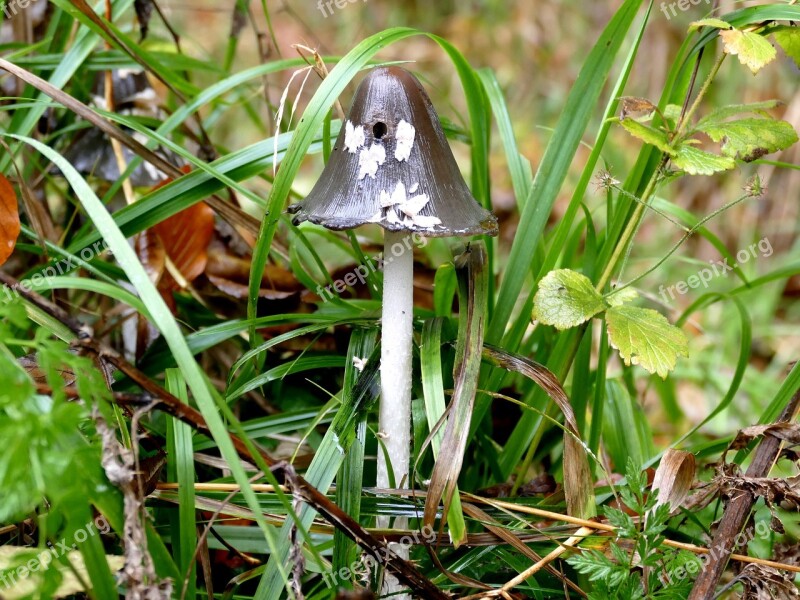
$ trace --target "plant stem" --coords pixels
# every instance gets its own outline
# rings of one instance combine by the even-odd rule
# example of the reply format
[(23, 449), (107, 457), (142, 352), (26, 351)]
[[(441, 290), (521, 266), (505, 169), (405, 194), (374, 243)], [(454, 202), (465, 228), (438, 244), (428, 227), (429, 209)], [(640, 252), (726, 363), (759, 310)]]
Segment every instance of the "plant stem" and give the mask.
[(746, 194), (719, 208), (695, 223), (691, 228), (687, 229), (679, 241), (655, 264), (642, 274), (636, 276), (623, 285), (619, 285), (614, 289), (612, 293), (616, 293), (632, 285), (653, 272), (671, 257), (683, 244), (689, 237), (695, 233), (713, 218), (751, 196)]
[[(413, 245), (406, 233), (386, 231), (384, 239), (384, 269), (381, 352), (381, 394), (379, 414), (379, 431), (387, 453), (378, 450), (377, 475), (377, 488), (390, 488), (393, 481), (396, 487), (408, 487), (410, 454), (412, 354), (413, 336)], [(387, 572), (382, 594), (393, 594), (406, 588)], [(408, 558), (408, 547), (390, 545), (403, 560)], [(386, 518), (377, 520), (379, 528), (389, 526)], [(405, 527), (405, 519), (396, 519), (395, 526)], [(408, 599), (406, 594), (391, 596), (399, 600)]]
[[(386, 464), (384, 452), (378, 451), (377, 487), (389, 488), (392, 480), (397, 487), (407, 487), (410, 450), (410, 420), (413, 318), (413, 251), (405, 233), (386, 231), (384, 243), (384, 272), (381, 355), (381, 396), (379, 418), (379, 428), (391, 464)], [(394, 477), (390, 479), (389, 467)]]
[[(619, 259), (626, 250), (638, 228), (639, 223), (649, 200), (654, 191), (659, 178), (660, 168), (655, 171), (642, 195), (642, 201), (635, 209), (617, 245), (611, 258), (605, 268), (596, 288), (601, 293), (611, 277)], [(681, 136), (693, 117), (703, 98), (708, 91), (713, 80), (720, 68), (727, 54), (722, 53), (716, 61), (694, 101), (677, 126), (673, 141), (681, 142)], [(666, 161), (668, 156), (662, 154), (662, 167)]]
[(608, 262), (595, 288), (601, 293), (611, 277), (619, 259), (625, 251), (633, 236), (638, 227), (638, 224), (644, 212), (650, 197), (654, 191), (659, 177), (660, 166), (653, 174), (642, 195), (642, 202), (637, 205), (632, 215), (615, 248), (614, 252)]
[(699, 106), (701, 101), (707, 92), (713, 80), (720, 68), (726, 56), (723, 51), (714, 64), (702, 87), (699, 91), (697, 96), (689, 109), (683, 117), (677, 127), (675, 139), (678, 139), (690, 122)]

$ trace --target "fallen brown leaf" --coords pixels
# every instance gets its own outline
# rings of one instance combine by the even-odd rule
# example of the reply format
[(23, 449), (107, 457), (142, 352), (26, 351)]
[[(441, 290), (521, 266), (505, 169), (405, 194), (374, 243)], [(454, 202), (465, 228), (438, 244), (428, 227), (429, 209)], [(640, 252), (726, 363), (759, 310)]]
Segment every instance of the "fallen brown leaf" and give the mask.
[(12, 254), (16, 244), (20, 231), (20, 219), (16, 194), (11, 184), (5, 176), (0, 173), (0, 265), (4, 264)]
[(658, 492), (656, 505), (668, 504), (672, 510), (680, 507), (687, 496), (695, 477), (696, 465), (695, 457), (691, 453), (670, 448), (665, 452), (655, 473), (651, 489)]

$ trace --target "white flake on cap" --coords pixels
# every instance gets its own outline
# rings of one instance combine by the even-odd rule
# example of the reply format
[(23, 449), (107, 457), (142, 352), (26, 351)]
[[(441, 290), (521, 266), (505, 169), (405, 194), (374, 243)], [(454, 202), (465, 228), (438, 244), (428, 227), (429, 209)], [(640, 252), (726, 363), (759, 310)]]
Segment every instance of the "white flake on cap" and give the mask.
[(363, 126), (354, 127), (351, 121), (347, 120), (345, 128), (345, 147), (351, 154), (356, 152), (365, 144), (365, 134)]
[(385, 190), (381, 190), (379, 197), (379, 201), (381, 208), (386, 208), (391, 207), (394, 203), (393, 199), (393, 194), (388, 194)]
[(408, 190), (409, 193), (415, 193), (419, 187), (419, 183), (417, 182), (416, 182), (409, 187)]
[(414, 144), (415, 134), (415, 129), (411, 124), (404, 120), (401, 120), (398, 124), (395, 136), (396, 138), (395, 158), (401, 162), (408, 159)]
[(412, 198), (408, 198), (397, 207), (407, 216), (411, 218), (416, 217), (429, 201), (429, 198), (427, 194), (421, 194)]
[(380, 144), (374, 144), (368, 149), (364, 148), (360, 150), (359, 161), (359, 181), (368, 175), (374, 179), (377, 172), (378, 167), (385, 162), (386, 155), (384, 147)]
[[(422, 215), (418, 214), (430, 201), (428, 194), (420, 194), (410, 198), (402, 181), (398, 180), (395, 190), (390, 194), (383, 189), (380, 193), (379, 202), (382, 210), (387, 208), (386, 219), (389, 224), (402, 224), (408, 227), (414, 226), (425, 229), (429, 229), (441, 224), (439, 217)], [(369, 222), (381, 222), (380, 212), (371, 218)], [(417, 190), (418, 185), (414, 184), (411, 189)]]
[(391, 224), (400, 224), (401, 221), (396, 212), (395, 209), (390, 207), (387, 212), (386, 221)]
[(415, 215), (412, 219), (412, 221), (416, 226), (427, 229), (430, 229), (437, 225), (441, 225), (441, 220), (437, 217), (433, 216)]

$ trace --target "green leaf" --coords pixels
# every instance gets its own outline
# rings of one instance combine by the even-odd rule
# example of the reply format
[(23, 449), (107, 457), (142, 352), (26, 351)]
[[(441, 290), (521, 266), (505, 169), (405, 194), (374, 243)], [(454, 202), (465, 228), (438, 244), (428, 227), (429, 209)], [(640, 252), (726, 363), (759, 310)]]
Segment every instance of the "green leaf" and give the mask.
[(717, 108), (704, 117), (699, 120), (696, 127), (700, 127), (705, 124), (712, 123), (716, 124), (734, 116), (745, 113), (753, 113), (768, 116), (764, 111), (775, 108), (782, 103), (775, 99), (753, 103), (730, 105)]
[(678, 150), (677, 155), (672, 158), (673, 164), (687, 173), (691, 175), (711, 175), (717, 172), (732, 169), (736, 166), (733, 159), (729, 157), (716, 155), (693, 147), (688, 145), (681, 145)]
[[(187, 580), (182, 583), (181, 590), (190, 598), (196, 595), (194, 550), (197, 544), (197, 529), (195, 519), (196, 498), (194, 489), (195, 477), (195, 466), (193, 458), (193, 431), (191, 427), (172, 416), (167, 423), (167, 462), (168, 480), (179, 484), (179, 497), (178, 514), (173, 516), (170, 525), (173, 556), (182, 573), (189, 573)], [(165, 374), (167, 390), (185, 403), (189, 402), (186, 385), (182, 375), (178, 369), (166, 369)]]
[(688, 30), (689, 34), (703, 27), (726, 30), (732, 29), (732, 26), (727, 22), (723, 20), (715, 18), (706, 18), (690, 23)]
[(621, 537), (633, 537), (636, 533), (636, 526), (631, 516), (619, 509), (609, 506), (603, 507), (603, 511), (610, 524), (617, 528), (617, 535)]
[(611, 587), (617, 587), (628, 574), (628, 569), (624, 566), (618, 565), (599, 551), (595, 550), (585, 550), (581, 554), (577, 554), (567, 559), (567, 562), (580, 573), (588, 576), (590, 581), (604, 580)]
[[(350, 516), (358, 520), (361, 514), (362, 490), (364, 485), (365, 443), (367, 432), (367, 411), (359, 411), (353, 422), (354, 434), (336, 476), (336, 504)], [(364, 329), (353, 330), (348, 350), (343, 389), (350, 390), (356, 385), (362, 372), (356, 366), (356, 359), (360, 358), (368, 360), (375, 350), (377, 338), (377, 329)], [(343, 567), (348, 568), (358, 556), (358, 546), (339, 529), (334, 532), (333, 574)], [(346, 587), (348, 582), (342, 582)], [(349, 432), (345, 435), (349, 439)]]
[(531, 166), (529, 162), (519, 151), (514, 134), (513, 124), (498, 81), (494, 72), (487, 68), (483, 68), (476, 72), (484, 88), (491, 105), (505, 153), (516, 199), (521, 209), (528, 196), (532, 179)]
[(768, 63), (775, 59), (777, 53), (775, 49), (761, 34), (732, 29), (727, 31), (720, 31), (720, 36), (723, 41), (724, 51), (729, 54), (736, 55), (741, 63), (749, 68), (755, 74)]
[(589, 120), (596, 112), (598, 99), (605, 86), (608, 75), (641, 5), (641, 0), (627, 0), (618, 10), (587, 57), (567, 99), (551, 140), (544, 153), (521, 214), (519, 230), (526, 233), (515, 237), (511, 248), (486, 337), (488, 343), (499, 343), (503, 337), (533, 260), (539, 240), (547, 224), (553, 207), (572, 164), (576, 152), (583, 139)]
[(704, 132), (716, 142), (723, 141), (722, 153), (733, 158), (739, 158), (747, 162), (757, 159), (764, 155), (785, 149), (797, 142), (798, 138), (797, 133), (789, 123), (781, 120), (757, 118), (747, 118), (729, 122), (705, 123), (698, 129)]
[(630, 118), (626, 118), (619, 121), (621, 126), (623, 127), (632, 135), (643, 141), (656, 147), (663, 152), (672, 155), (676, 154), (674, 148), (670, 145), (666, 135), (663, 131)]
[(800, 69), (800, 28), (796, 27), (782, 27), (773, 32), (774, 40), (795, 63)]
[(562, 269), (549, 272), (540, 282), (539, 288), (534, 299), (533, 318), (547, 325), (552, 325), (559, 329), (564, 329), (577, 326), (608, 307), (601, 294), (595, 290), (590, 280), (585, 276), (569, 269)]
[(611, 306), (620, 306), (636, 299), (639, 295), (635, 289), (631, 287), (627, 287), (618, 291), (614, 291), (606, 295), (605, 298), (606, 303)]
[(685, 333), (680, 329), (670, 324), (666, 318), (655, 310), (628, 306), (617, 306), (609, 309), (606, 314), (609, 339), (612, 346), (618, 350), (626, 365), (637, 364), (652, 373), (656, 373), (663, 378), (675, 367), (678, 356), (688, 356), (688, 342)]
[(9, 377), (3, 381), (8, 393), (0, 393), (0, 437), (3, 441), (3, 451), (0, 455), (0, 480), (4, 484), (3, 501), (0, 505), (0, 523), (12, 523), (28, 514), (42, 503), (46, 495), (51, 503), (57, 503), (63, 496), (76, 490), (83, 492), (83, 480), (66, 474), (78, 472), (81, 461), (91, 450), (79, 432), (81, 420), (85, 416), (83, 408), (76, 403), (69, 403), (35, 395), (30, 379), (21, 367), (4, 352), (0, 352), (0, 366)]
[(647, 475), (641, 467), (641, 463), (629, 455), (626, 465), (626, 477), (627, 485), (639, 500), (636, 504), (628, 505), (634, 509), (638, 509), (642, 508), (641, 501), (643, 499), (647, 484)]

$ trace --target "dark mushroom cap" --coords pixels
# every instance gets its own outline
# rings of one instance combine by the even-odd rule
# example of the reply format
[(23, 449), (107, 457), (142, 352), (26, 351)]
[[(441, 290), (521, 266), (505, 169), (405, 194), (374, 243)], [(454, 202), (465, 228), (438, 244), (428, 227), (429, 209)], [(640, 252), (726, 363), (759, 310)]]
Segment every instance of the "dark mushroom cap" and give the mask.
[(479, 235), (497, 235), (497, 219), (475, 200), (462, 177), (428, 95), (414, 75), (398, 66), (372, 70), (360, 84), (346, 121), (341, 130), (330, 158), (319, 180), (305, 199), (289, 208), (289, 212), (295, 213), (294, 222), (309, 221), (334, 230), (350, 229), (368, 223), (376, 223), (388, 230), (417, 232), (428, 237)]

